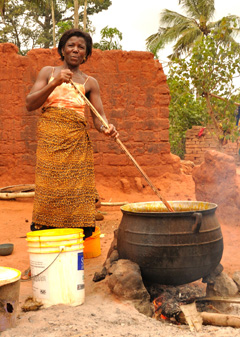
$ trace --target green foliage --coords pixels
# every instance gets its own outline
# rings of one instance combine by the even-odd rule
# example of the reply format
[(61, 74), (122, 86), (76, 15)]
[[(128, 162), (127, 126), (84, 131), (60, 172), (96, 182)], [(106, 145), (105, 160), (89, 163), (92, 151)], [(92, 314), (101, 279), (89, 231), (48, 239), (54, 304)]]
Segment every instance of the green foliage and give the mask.
[[(169, 57), (173, 62), (170, 71), (168, 81), (172, 99), (170, 105), (170, 141), (172, 151), (183, 158), (184, 152), (185, 132), (193, 125), (206, 125), (208, 118), (214, 126), (216, 134), (221, 145), (230, 140), (235, 140), (239, 135), (236, 128), (236, 121), (234, 115), (236, 108), (233, 100), (237, 98), (233, 79), (240, 75), (240, 45), (233, 39), (240, 33), (240, 17), (233, 15), (229, 15), (215, 22), (211, 21), (215, 12), (214, 0), (180, 0), (179, 2), (185, 15), (166, 9), (160, 14), (160, 26), (158, 32), (148, 37), (146, 41), (147, 49), (151, 51), (156, 57), (159, 50), (164, 48), (168, 44), (174, 42), (173, 53)], [(216, 99), (211, 95), (223, 96), (225, 100)]]
[[(59, 38), (65, 30), (73, 28), (74, 11), (73, 0), (6, 0), (0, 0), (0, 43), (9, 42), (16, 44), (18, 46), (20, 54), (26, 54), (29, 49), (36, 48), (49, 48), (53, 46), (53, 26), (51, 8), (52, 1), (54, 4), (54, 12), (56, 27), (56, 37)], [(88, 0), (88, 5), (87, 12), (88, 16), (106, 9), (111, 5), (111, 0)], [(79, 17), (81, 23), (83, 21), (83, 9), (84, 1), (80, 0), (79, 3)], [(87, 30), (92, 32), (95, 30), (88, 18), (87, 25)], [(83, 28), (80, 23), (79, 28)]]
[(240, 75), (240, 69), (239, 57), (240, 55), (238, 45), (234, 42), (230, 42), (227, 44), (223, 44), (221, 40), (219, 40), (219, 35), (225, 36), (227, 33), (227, 27), (222, 24), (211, 33), (196, 44), (192, 51), (192, 54), (188, 62), (186, 62), (184, 66), (188, 73), (186, 74), (189, 78), (199, 94), (209, 93), (217, 93), (218, 95), (229, 96), (234, 90), (233, 78)]
[(177, 65), (172, 65), (169, 74), (168, 79), (168, 83), (170, 90), (171, 100), (169, 108), (170, 113), (169, 116), (170, 125), (169, 132), (169, 139), (171, 148), (171, 152), (177, 155), (183, 159), (185, 152), (185, 143), (186, 131), (195, 125), (206, 125), (208, 119), (208, 115), (206, 111), (206, 106), (205, 101), (202, 97), (196, 98), (194, 92), (190, 87), (189, 81), (185, 77), (181, 76)]
[[(227, 27), (222, 23), (219, 27), (214, 30), (208, 35), (203, 37), (202, 40), (195, 44), (191, 56), (187, 59), (179, 59), (174, 61), (170, 69), (169, 82), (172, 97), (172, 101), (170, 105), (170, 140), (175, 154), (180, 149), (180, 145), (184, 143), (185, 136), (184, 132), (193, 125), (207, 125), (206, 112), (215, 128), (215, 132), (218, 137), (220, 145), (225, 144), (228, 140), (235, 141), (239, 136), (237, 131), (235, 115), (236, 105), (233, 103), (239, 100), (239, 93), (237, 96), (233, 80), (236, 77), (240, 77), (240, 52), (234, 41), (224, 44), (219, 39), (219, 33), (224, 38), (224, 34), (228, 34)], [(196, 99), (188, 93), (196, 92)], [(223, 100), (213, 97), (213, 95), (224, 98)], [(182, 149), (178, 155), (182, 156), (183, 153)], [(177, 149), (176, 143), (180, 144)]]
[(4, 3), (4, 5), (1, 17), (3, 18), (3, 22), (0, 26), (0, 43), (10, 42), (16, 44), (20, 49), (20, 35), (22, 38), (25, 42), (28, 36), (28, 32), (25, 27), (30, 23), (28, 19), (24, 20), (25, 15), (24, 8), (21, 1), (17, 1), (16, 0), (14, 4), (12, 0)]
[[(112, 1), (110, 0), (87, 0), (87, 14), (90, 15), (101, 12), (102, 10), (106, 10), (112, 5)], [(64, 1), (66, 2), (68, 9), (72, 9), (74, 6), (74, 0), (68, 0)], [(79, 6), (79, 7), (83, 7), (84, 5), (84, 0), (78, 0)], [(83, 14), (82, 12), (81, 15)]]
[(100, 43), (96, 43), (94, 44), (94, 48), (105, 50), (122, 49), (122, 45), (121, 47), (120, 42), (122, 39), (122, 33), (116, 28), (110, 28), (107, 26), (101, 30), (101, 38)]

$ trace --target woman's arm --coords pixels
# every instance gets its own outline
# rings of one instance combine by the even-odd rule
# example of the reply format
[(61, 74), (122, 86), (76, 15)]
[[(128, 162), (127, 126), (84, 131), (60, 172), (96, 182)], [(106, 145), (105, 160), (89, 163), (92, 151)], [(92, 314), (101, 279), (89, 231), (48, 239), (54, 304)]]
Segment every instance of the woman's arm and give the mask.
[[(89, 100), (105, 121), (108, 123), (106, 116), (104, 112), (103, 106), (100, 94), (100, 91), (98, 83), (95, 79), (91, 77), (87, 83), (86, 88), (86, 95)], [(92, 116), (94, 125), (96, 129), (100, 132), (103, 132), (106, 136), (110, 136), (116, 139), (119, 135), (117, 131), (114, 126), (115, 125), (109, 124), (109, 129), (103, 128), (102, 127), (102, 123), (95, 114), (91, 111)]]
[(48, 97), (56, 87), (60, 85), (64, 82), (69, 82), (69, 81), (72, 77), (72, 72), (68, 69), (61, 70), (55, 78), (50, 82), (49, 81), (50, 76), (53, 68), (48, 66), (41, 69), (37, 78), (37, 79), (30, 92), (27, 96), (26, 99), (26, 107), (28, 111), (36, 110), (42, 106)]

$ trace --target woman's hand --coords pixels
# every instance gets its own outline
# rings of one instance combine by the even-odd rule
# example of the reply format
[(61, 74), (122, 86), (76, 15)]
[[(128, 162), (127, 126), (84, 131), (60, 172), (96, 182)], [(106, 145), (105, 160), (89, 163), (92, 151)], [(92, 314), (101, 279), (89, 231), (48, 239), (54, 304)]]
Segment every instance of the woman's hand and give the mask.
[(104, 128), (103, 131), (103, 133), (107, 136), (114, 138), (118, 138), (119, 137), (119, 133), (118, 132), (113, 124), (109, 124), (109, 128), (108, 129)]
[(63, 82), (68, 83), (69, 83), (73, 76), (73, 73), (68, 69), (62, 69), (54, 79), (53, 81), (55, 82), (56, 86), (58, 86), (62, 84)]

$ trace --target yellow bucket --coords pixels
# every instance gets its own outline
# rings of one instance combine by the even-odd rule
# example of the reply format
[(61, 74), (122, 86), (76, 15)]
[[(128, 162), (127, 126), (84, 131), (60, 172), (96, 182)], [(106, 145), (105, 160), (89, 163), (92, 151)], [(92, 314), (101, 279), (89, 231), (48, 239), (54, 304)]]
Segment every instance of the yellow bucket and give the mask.
[(11, 268), (5, 267), (0, 267), (0, 302), (2, 309), (0, 312), (0, 331), (4, 331), (4, 330), (12, 328), (16, 326), (17, 310), (19, 302), (20, 283), (21, 273), (19, 270)]
[(93, 232), (92, 236), (89, 237), (85, 239), (84, 244), (84, 258), (88, 259), (91, 258), (101, 255), (100, 235), (101, 234), (100, 229), (100, 228), (96, 226), (95, 228), (95, 232)]
[(83, 239), (84, 235), (82, 229), (66, 228), (62, 229), (52, 229), (35, 231), (27, 233), (28, 250), (30, 257), (30, 262), (32, 281), (33, 292), (34, 298), (42, 302), (45, 307), (61, 303), (75, 306), (83, 303), (85, 295), (84, 286), (84, 269), (83, 246)]

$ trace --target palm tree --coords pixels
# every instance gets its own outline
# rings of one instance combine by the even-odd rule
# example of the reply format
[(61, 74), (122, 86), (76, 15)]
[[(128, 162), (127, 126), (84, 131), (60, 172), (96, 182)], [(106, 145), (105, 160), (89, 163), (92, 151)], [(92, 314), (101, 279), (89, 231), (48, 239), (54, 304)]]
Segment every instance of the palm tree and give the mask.
[(195, 42), (199, 41), (204, 35), (208, 35), (212, 29), (221, 25), (223, 21), (228, 25), (229, 33), (226, 41), (226, 35), (224, 36), (225, 42), (234, 41), (233, 36), (238, 34), (240, 31), (240, 17), (233, 15), (227, 16), (217, 21), (211, 21), (214, 15), (215, 9), (214, 4), (214, 0), (179, 0), (179, 4), (181, 5), (187, 16), (178, 13), (167, 9), (163, 10), (160, 16), (160, 25), (158, 32), (149, 36), (146, 40), (147, 49), (151, 51), (156, 56), (158, 51), (166, 46), (168, 43), (176, 41), (175, 45), (173, 47), (173, 54), (168, 57), (171, 58), (178, 57), (183, 54), (190, 51)]

